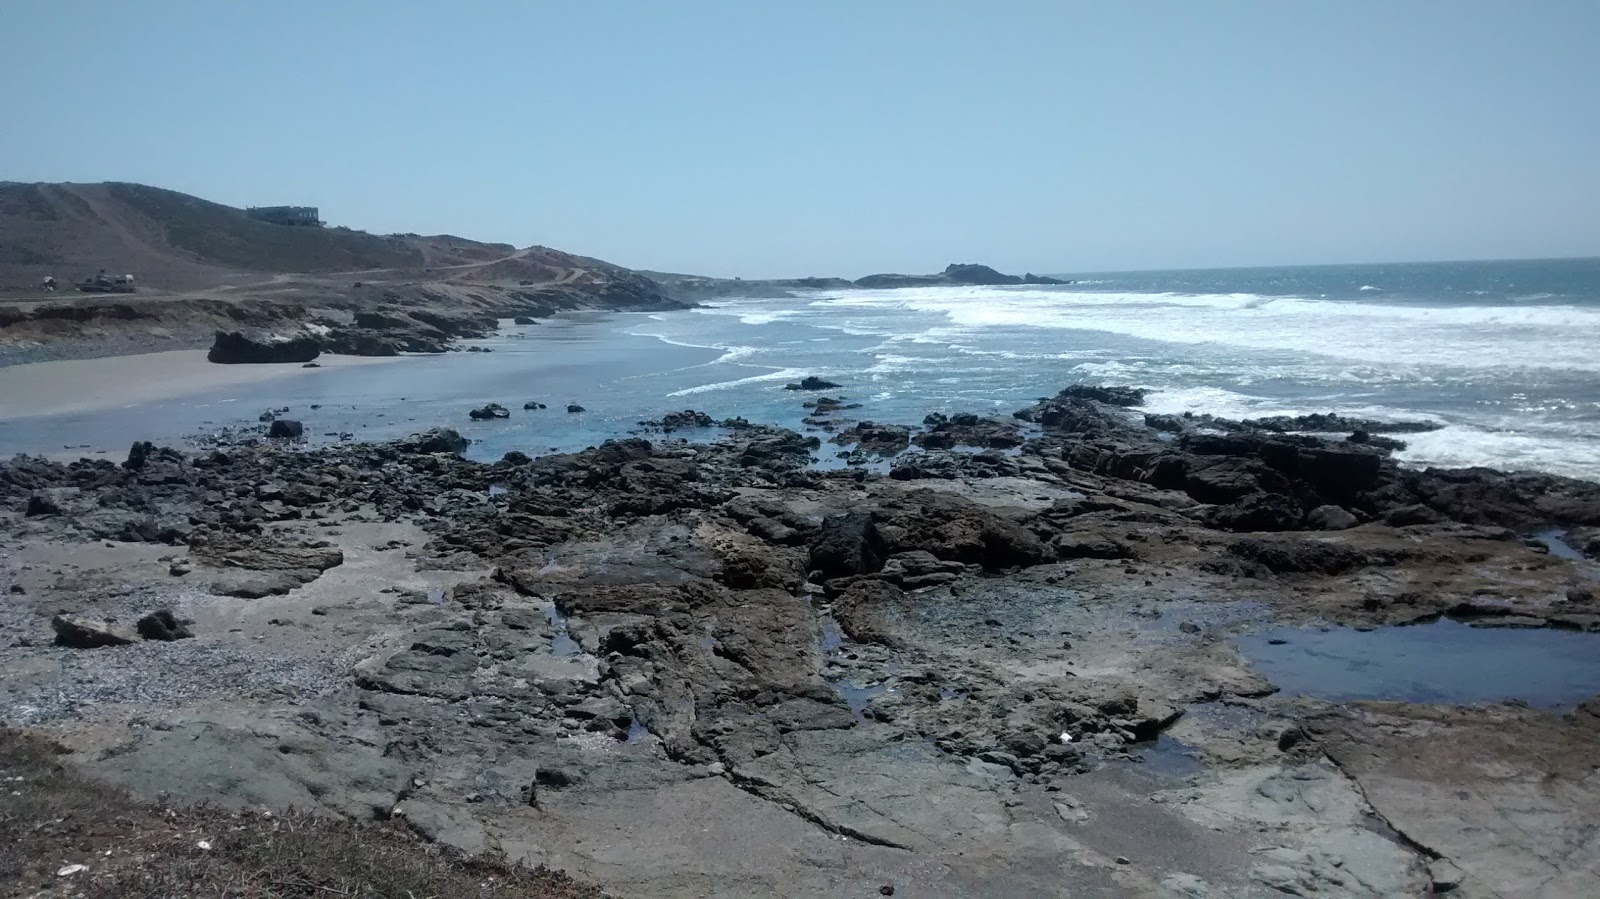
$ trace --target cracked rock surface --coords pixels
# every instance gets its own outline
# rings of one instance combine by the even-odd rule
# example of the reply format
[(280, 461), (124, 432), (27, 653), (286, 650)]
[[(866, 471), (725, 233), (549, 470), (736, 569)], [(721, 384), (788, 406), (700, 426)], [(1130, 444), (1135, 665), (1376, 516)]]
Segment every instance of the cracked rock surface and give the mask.
[[(1600, 874), (1600, 712), (1593, 701), (1555, 712), (1514, 704), (1331, 703), (1280, 694), (1240, 653), (1237, 636), (1286, 625), (1394, 626), (1449, 617), (1491, 626), (1600, 630), (1592, 562), (1554, 556), (1518, 538), (1529, 526), (1600, 526), (1600, 487), (1554, 477), (1400, 470), (1379, 445), (1332, 442), (1254, 426), (1152, 428), (1126, 409), (1138, 396), (1066, 391), (1008, 419), (931, 416), (921, 426), (873, 424), (880, 450), (917, 445), (883, 474), (812, 469), (814, 439), (741, 421), (711, 442), (622, 439), (579, 453), (468, 462), (454, 433), (310, 450), (250, 443), (191, 454), (140, 444), (125, 464), (20, 458), (0, 464), (0, 718), (49, 733), (86, 769), (145, 793), (240, 807), (318, 807), (331, 814), (402, 819), (431, 840), (565, 869), (625, 896), (877, 895), (889, 885), (897, 896), (1421, 896), (1577, 896)], [(159, 611), (193, 636), (143, 640), (133, 624)]]

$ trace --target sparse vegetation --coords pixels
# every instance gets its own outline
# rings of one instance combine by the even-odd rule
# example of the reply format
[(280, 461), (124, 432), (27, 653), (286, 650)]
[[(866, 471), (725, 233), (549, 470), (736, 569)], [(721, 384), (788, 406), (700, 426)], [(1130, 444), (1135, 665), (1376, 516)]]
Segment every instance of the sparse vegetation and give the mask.
[(140, 801), (119, 789), (87, 779), (59, 763), (57, 749), (44, 740), (0, 728), (0, 895), (22, 897), (105, 897), (279, 899), (350, 897), (418, 899), (593, 899), (604, 894), (565, 875), (542, 868), (531, 870), (488, 858), (463, 859), (392, 824), (361, 823), (301, 813), (278, 815), (207, 808), (181, 809)]

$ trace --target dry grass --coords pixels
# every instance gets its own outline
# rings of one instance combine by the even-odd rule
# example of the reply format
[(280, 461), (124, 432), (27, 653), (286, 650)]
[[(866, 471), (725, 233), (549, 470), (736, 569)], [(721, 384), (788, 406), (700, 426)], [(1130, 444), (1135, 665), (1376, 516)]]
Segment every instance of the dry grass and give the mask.
[[(595, 899), (603, 894), (558, 872), (520, 868), (494, 859), (463, 859), (392, 825), (366, 824), (293, 813), (278, 816), (207, 809), (173, 809), (137, 800), (122, 791), (84, 778), (59, 764), (55, 747), (38, 739), (0, 728), (0, 895), (40, 897), (110, 897), (266, 899), (356, 897), (412, 899)], [(79, 863), (87, 869), (63, 876), (58, 871)]]

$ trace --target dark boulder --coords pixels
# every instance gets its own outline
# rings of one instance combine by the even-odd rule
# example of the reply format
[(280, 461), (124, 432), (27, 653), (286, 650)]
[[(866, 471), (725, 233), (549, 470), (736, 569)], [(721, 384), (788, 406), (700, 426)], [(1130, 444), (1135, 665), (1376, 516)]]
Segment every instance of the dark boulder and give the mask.
[(193, 638), (194, 634), (190, 626), (193, 622), (183, 619), (178, 619), (170, 610), (162, 609), (151, 613), (138, 620), (136, 627), (138, 634), (147, 640), (158, 641), (172, 641)]
[(1317, 507), (1307, 514), (1306, 521), (1307, 526), (1317, 530), (1332, 531), (1349, 529), (1359, 524), (1357, 517), (1345, 509), (1336, 505), (1328, 504)]
[(304, 431), (303, 424), (299, 421), (284, 419), (275, 419), (270, 425), (267, 436), (272, 439), (298, 439), (302, 437)]
[(207, 358), (211, 363), (228, 364), (303, 363), (316, 359), (322, 353), (318, 338), (310, 335), (287, 337), (276, 335), (249, 335), (240, 331), (229, 332), (217, 331)]
[(1271, 532), (1299, 530), (1304, 522), (1304, 510), (1294, 498), (1280, 494), (1270, 493), (1255, 493), (1231, 504), (1213, 508), (1207, 516), (1207, 522), (1213, 527), (1224, 530), (1243, 532)]
[(881, 568), (887, 555), (882, 539), (878, 533), (872, 511), (859, 510), (840, 515), (830, 516), (824, 520), (817, 536), (810, 549), (810, 567), (829, 578), (876, 572)]
[(55, 640), (57, 645), (75, 648), (88, 649), (132, 644), (141, 641), (138, 634), (113, 622), (66, 614), (57, 614), (51, 623), (56, 635)]
[(1150, 390), (1125, 386), (1105, 387), (1079, 384), (1069, 386), (1061, 390), (1057, 396), (1063, 399), (1085, 399), (1117, 406), (1130, 407), (1142, 405)]
[(643, 426), (657, 428), (665, 432), (684, 429), (713, 427), (717, 424), (716, 420), (709, 414), (693, 410), (684, 410), (679, 412), (668, 413), (658, 420), (639, 422)]
[(838, 389), (842, 385), (814, 376), (807, 376), (800, 381), (787, 384), (784, 389), (798, 391), (802, 390), (808, 391)]
[(49, 496), (41, 493), (36, 493), (29, 497), (24, 513), (26, 517), (39, 517), (59, 514), (61, 510), (60, 506)]
[(424, 454), (444, 453), (458, 455), (466, 450), (470, 443), (468, 439), (463, 437), (456, 431), (446, 428), (436, 428), (422, 434), (396, 441), (392, 445), (401, 452)]
[(514, 325), (525, 326), (536, 325), (539, 323), (534, 319), (527, 316), (517, 316), (513, 318)]
[(586, 411), (585, 407), (575, 403), (571, 403), (567, 405), (566, 409), (569, 414), (573, 414), (582, 413)]
[(529, 401), (524, 403), (523, 408), (529, 411), (538, 410), (542, 410), (547, 408), (545, 404), (535, 401)]
[(833, 442), (842, 444), (855, 443), (862, 452), (885, 456), (893, 455), (907, 448), (910, 444), (911, 437), (909, 428), (900, 425), (880, 424), (869, 421), (862, 421), (849, 428), (841, 431), (833, 438)]
[(469, 410), (469, 417), (473, 420), (481, 420), (504, 419), (509, 418), (510, 414), (507, 408), (497, 403), (489, 403), (482, 407)]

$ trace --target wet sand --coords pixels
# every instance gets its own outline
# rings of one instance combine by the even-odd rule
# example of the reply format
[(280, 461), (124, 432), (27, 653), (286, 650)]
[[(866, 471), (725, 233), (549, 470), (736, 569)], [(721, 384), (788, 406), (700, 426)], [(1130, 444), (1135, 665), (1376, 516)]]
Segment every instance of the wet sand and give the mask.
[(342, 368), (396, 362), (406, 357), (361, 357), (324, 355), (318, 359), (319, 368), (305, 368), (298, 364), (222, 365), (207, 362), (205, 350), (185, 350), (101, 358), (42, 362), (0, 368), (0, 420), (111, 409), (187, 395), (221, 387), (254, 384), (285, 377), (313, 377)]

